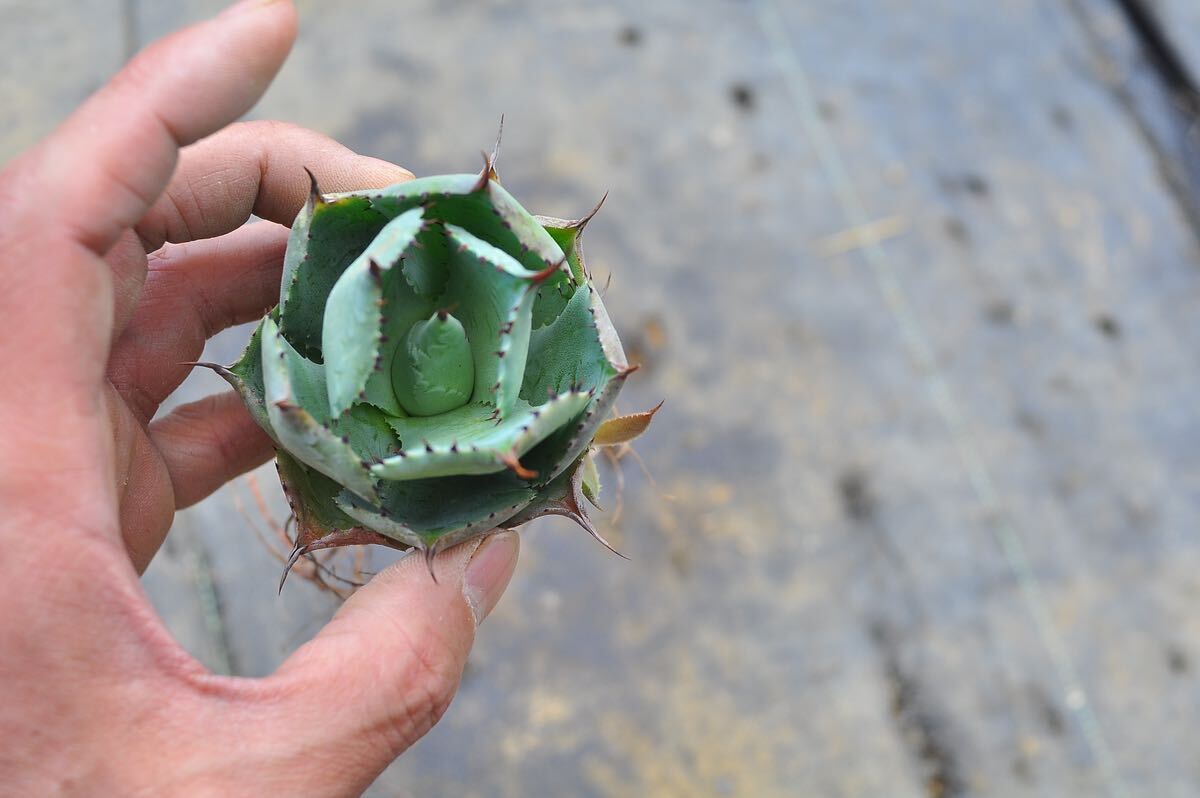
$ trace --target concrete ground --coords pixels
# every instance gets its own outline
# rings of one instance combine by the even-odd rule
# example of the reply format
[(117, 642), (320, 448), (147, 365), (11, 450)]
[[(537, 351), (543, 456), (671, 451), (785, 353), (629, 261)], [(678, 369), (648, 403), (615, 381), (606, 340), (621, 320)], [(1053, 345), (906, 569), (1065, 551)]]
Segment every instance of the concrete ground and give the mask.
[[(607, 206), (588, 230), (589, 264), (612, 282), (605, 300), (631, 352), (645, 364), (621, 402), (627, 410), (668, 402), (639, 450), (656, 485), (625, 459), (622, 517), (602, 524), (632, 561), (614, 559), (563, 520), (532, 525), (512, 589), (482, 630), (460, 695), (441, 725), (381, 777), (371, 796), (1192, 796), (1200, 794), (1200, 684), (1200, 283), (1192, 65), (1200, 71), (1200, 14), (1182, 0), (1156, 3), (1160, 43), (1132, 22), (1141, 0), (861, 0), (657, 2), (301, 2), (302, 35), (290, 62), (253, 116), (296, 121), (421, 174), (473, 170), (505, 114), (504, 181), (528, 208), (554, 216), (578, 216), (609, 190)], [(182, 643), (214, 670), (264, 674), (324, 623), (337, 601), (299, 579), (275, 596), (279, 565), (253, 531), (267, 526), (245, 479), (183, 514), (144, 582)], [(141, 44), (217, 9), (217, 1), (0, 0), (0, 160), (45, 133)], [(210, 358), (232, 361), (247, 333), (239, 329), (213, 339)], [(279, 523), (284, 516), (272, 471), (255, 480)], [(194, 375), (179, 399), (222, 389), (210, 375)]]

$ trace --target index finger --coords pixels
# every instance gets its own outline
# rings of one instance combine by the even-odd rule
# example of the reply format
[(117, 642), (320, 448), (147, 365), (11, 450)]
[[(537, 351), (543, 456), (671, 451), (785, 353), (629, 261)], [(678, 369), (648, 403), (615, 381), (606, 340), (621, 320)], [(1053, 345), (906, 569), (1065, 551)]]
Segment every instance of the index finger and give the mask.
[(412, 179), (412, 172), (388, 162), (358, 154), (324, 135), (287, 123), (265, 120), (236, 123), (182, 150), (176, 171), (160, 198), (138, 223), (136, 230), (147, 252), (158, 249), (165, 242), (178, 243), (216, 237), (238, 228), (252, 215), (290, 227), (312, 189), (306, 168), (311, 169), (324, 191), (339, 192), (381, 187)]

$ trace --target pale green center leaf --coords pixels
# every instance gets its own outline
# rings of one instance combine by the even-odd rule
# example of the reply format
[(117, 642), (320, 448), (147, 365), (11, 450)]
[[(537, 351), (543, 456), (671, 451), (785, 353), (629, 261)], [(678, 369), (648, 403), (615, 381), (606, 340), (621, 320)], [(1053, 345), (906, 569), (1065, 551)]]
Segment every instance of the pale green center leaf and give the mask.
[(424, 417), (438, 415), (465, 405), (470, 398), (475, 380), (475, 367), (465, 329), (458, 319), (443, 310), (414, 325), (406, 336), (404, 344), (397, 350), (391, 366), (391, 374), (396, 397), (410, 415)]

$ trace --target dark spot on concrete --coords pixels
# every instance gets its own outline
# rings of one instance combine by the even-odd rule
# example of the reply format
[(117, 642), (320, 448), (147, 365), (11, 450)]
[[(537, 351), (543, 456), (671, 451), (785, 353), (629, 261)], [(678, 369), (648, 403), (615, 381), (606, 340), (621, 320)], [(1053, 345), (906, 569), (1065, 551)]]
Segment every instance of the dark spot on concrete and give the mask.
[(919, 770), (927, 793), (932, 798), (961, 798), (969, 794), (955, 745), (955, 737), (948, 721), (934, 704), (937, 694), (925, 686), (903, 656), (900, 647), (903, 636), (882, 621), (874, 621), (869, 628), (869, 636), (876, 648), (891, 695), (890, 710), (899, 739)]
[(1015, 778), (1026, 784), (1032, 784), (1034, 780), (1033, 770), (1028, 758), (1018, 753), (1013, 759), (1011, 763), (1011, 770)]
[(397, 47), (379, 47), (371, 50), (371, 59), (374, 65), (383, 72), (388, 72), (408, 78), (429, 78), (432, 74), (428, 66), (424, 63), (410, 57)]
[(1168, 669), (1174, 675), (1181, 676), (1190, 672), (1191, 668), (1190, 658), (1184, 650), (1176, 644), (1168, 644), (1164, 650), (1165, 657)]
[(619, 30), (617, 37), (619, 42), (623, 45), (629, 47), (635, 47), (642, 43), (643, 37), (642, 31), (637, 27), (633, 25), (626, 25)]
[(1051, 376), (1047, 381), (1047, 386), (1053, 393), (1072, 396), (1080, 394), (1079, 390), (1074, 380), (1066, 374), (1059, 373)]
[(981, 175), (974, 173), (967, 173), (962, 178), (962, 187), (971, 194), (980, 197), (987, 196), (990, 192), (990, 185)]
[(1036, 716), (1044, 728), (1053, 736), (1060, 737), (1065, 733), (1066, 725), (1062, 712), (1043, 688), (1037, 684), (1029, 684), (1028, 689), (1028, 694), (1031, 705)]
[(847, 518), (859, 523), (865, 523), (875, 519), (877, 512), (878, 504), (869, 483), (866, 473), (856, 468), (851, 468), (840, 475), (837, 482), (837, 487), (844, 513)]
[(965, 192), (973, 196), (981, 198), (987, 197), (990, 193), (990, 184), (982, 175), (972, 172), (968, 172), (953, 176), (942, 176), (939, 180), (940, 185), (947, 191), (954, 193)]
[(1143, 532), (1151, 530), (1158, 524), (1159, 514), (1155, 506), (1144, 501), (1124, 498), (1121, 503), (1123, 514), (1128, 525), (1133, 529)]
[(827, 100), (820, 100), (817, 104), (817, 110), (822, 119), (826, 121), (833, 121), (837, 119), (839, 114), (839, 110), (837, 105), (831, 101)]
[(750, 172), (761, 174), (770, 168), (772, 162), (770, 156), (764, 153), (758, 152), (752, 155), (750, 162)]
[(1050, 118), (1055, 127), (1064, 132), (1069, 132), (1073, 130), (1074, 126), (1074, 118), (1070, 111), (1064, 106), (1055, 103), (1050, 110)]
[(969, 246), (971, 239), (970, 232), (966, 224), (959, 217), (951, 216), (945, 219), (943, 223), (944, 229), (946, 234), (949, 239), (956, 243), (965, 246)]
[(991, 324), (995, 326), (1008, 326), (1012, 325), (1015, 315), (1015, 309), (1010, 301), (1002, 299), (997, 299), (988, 302), (984, 307), (983, 312), (984, 318)]
[(693, 569), (691, 550), (685, 546), (674, 543), (675, 537), (668, 537), (668, 540), (673, 541), (669, 544), (668, 561), (672, 572), (678, 576), (683, 577), (687, 577)]
[(1065, 726), (1061, 713), (1056, 707), (1051, 704), (1047, 703), (1043, 709), (1042, 720), (1048, 731), (1057, 736), (1061, 736), (1064, 732)]
[(1122, 332), (1119, 322), (1112, 316), (1105, 313), (1097, 315), (1093, 321), (1098, 331), (1108, 338), (1113, 340), (1117, 340), (1121, 338)]
[(1082, 479), (1078, 472), (1072, 472), (1055, 476), (1050, 482), (1051, 489), (1055, 496), (1064, 501), (1069, 501), (1073, 499), (1078, 492)]
[(736, 83), (729, 87), (729, 96), (732, 103), (740, 110), (746, 112), (754, 110), (757, 100), (755, 91), (750, 85), (743, 83)]
[(821, 341), (820, 335), (814, 330), (802, 321), (797, 319), (789, 319), (782, 325), (782, 332), (787, 339), (799, 346), (807, 346)]
[(1015, 414), (1015, 420), (1018, 426), (1032, 437), (1038, 439), (1044, 437), (1046, 430), (1044, 422), (1032, 411), (1027, 408), (1019, 408)]

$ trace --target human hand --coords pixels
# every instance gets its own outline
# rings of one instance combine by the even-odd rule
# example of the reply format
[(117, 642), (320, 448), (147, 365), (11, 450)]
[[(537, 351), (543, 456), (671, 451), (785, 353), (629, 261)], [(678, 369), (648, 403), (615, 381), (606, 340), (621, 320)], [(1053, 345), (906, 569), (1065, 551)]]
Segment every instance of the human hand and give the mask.
[[(225, 327), (259, 317), (276, 299), (287, 229), (309, 190), (304, 165), (316, 170), (326, 190), (350, 190), (411, 179), (404, 169), (355, 154), (314, 133), (275, 123), (230, 124), (256, 101), (281, 65), (295, 35), (295, 11), (287, 0), (251, 0), (147, 48), (49, 137), (0, 172), (0, 374), (0, 535), (4, 597), (0, 622), (0, 783), (15, 794), (355, 794), (436, 722), (454, 694), (478, 622), (494, 605), (516, 566), (517, 542), (513, 532), (462, 545), (439, 556), (437, 584), (410, 557), (381, 573), (347, 602), (325, 629), (264, 680), (211, 675), (171, 639), (137, 581), (165, 535), (173, 514), (271, 456), (270, 443), (232, 392), (184, 406), (153, 422), (159, 404), (182, 382), (208, 337)], [(252, 212), (267, 221), (242, 226)]]

